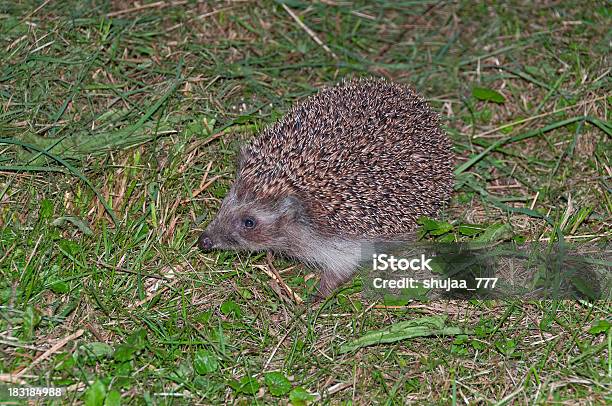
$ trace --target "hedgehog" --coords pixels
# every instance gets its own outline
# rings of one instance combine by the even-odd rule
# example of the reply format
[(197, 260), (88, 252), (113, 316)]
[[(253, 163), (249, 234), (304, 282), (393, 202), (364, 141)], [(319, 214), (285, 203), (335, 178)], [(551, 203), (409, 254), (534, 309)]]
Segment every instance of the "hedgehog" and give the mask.
[(294, 258), (321, 272), (317, 296), (325, 298), (353, 276), (364, 256), (364, 246), (391, 241), (413, 241), (420, 216), (434, 217), (450, 198), (453, 185), (451, 142), (440, 126), (438, 116), (410, 86), (379, 79), (347, 79), (334, 86), (325, 88), (292, 107), (282, 119), (264, 130), (239, 152), (236, 177), (217, 214), (198, 239), (198, 246), (205, 251), (216, 249), (225, 250), (266, 251)]

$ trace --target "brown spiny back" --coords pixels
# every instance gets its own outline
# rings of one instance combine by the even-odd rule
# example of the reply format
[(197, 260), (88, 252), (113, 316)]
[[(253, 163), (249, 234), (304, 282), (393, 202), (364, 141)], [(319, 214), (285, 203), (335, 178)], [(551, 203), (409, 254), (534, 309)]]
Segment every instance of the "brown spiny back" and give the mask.
[(363, 79), (343, 82), (335, 87), (327, 88), (293, 107), (282, 120), (265, 130), (242, 150), (237, 179), (237, 193), (264, 199), (295, 195), (305, 207), (311, 226), (321, 233), (336, 236), (391, 237), (408, 233), (414, 229), (416, 220), (422, 215), (432, 216), (448, 201), (453, 185), (451, 143), (440, 127), (437, 116), (428, 106), (425, 100), (407, 86), (374, 79)]

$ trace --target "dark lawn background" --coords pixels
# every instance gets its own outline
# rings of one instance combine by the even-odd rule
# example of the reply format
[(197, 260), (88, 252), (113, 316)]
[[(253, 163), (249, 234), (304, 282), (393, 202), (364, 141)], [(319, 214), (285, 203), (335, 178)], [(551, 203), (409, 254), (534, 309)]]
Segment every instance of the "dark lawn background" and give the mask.
[[(472, 403), (495, 404), (603, 404), (611, 401), (611, 357), (610, 302), (411, 302), (391, 307), (361, 299), (359, 279), (317, 309), (296, 303), (273, 277), (264, 254), (200, 253), (193, 246), (200, 230), (212, 216), (231, 183), (238, 145), (281, 116), (293, 103), (346, 76), (378, 76), (412, 84), (432, 102), (454, 142), (457, 156), (456, 192), (451, 205), (426, 239), (551, 241), (557, 229), (567, 242), (609, 240), (611, 219), (610, 33), (612, 7), (605, 1), (500, 2), (481, 6), (468, 1), (285, 2), (232, 2), (0, 1), (0, 387), (27, 385), (65, 387), (67, 392), (57, 403), (115, 404), (304, 403), (313, 399), (336, 404)], [(448, 315), (447, 326), (465, 329), (467, 335), (422, 337), (340, 353), (340, 346), (373, 330), (421, 316)], [(276, 257), (273, 264), (288, 287), (304, 298), (316, 279), (305, 267)]]

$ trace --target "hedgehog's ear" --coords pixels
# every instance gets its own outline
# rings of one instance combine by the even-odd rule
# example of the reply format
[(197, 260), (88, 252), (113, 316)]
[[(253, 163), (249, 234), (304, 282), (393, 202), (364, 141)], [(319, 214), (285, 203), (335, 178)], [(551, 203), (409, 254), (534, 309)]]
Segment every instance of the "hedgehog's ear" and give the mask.
[(296, 218), (301, 217), (304, 211), (302, 205), (300, 201), (297, 197), (292, 195), (288, 195), (280, 200), (278, 208), (280, 213), (287, 217)]

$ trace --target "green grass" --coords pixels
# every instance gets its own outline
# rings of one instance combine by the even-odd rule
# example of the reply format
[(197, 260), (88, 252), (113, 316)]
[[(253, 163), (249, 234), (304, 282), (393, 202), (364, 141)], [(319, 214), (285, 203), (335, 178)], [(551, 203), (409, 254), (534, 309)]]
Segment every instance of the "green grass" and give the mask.
[[(433, 301), (389, 308), (361, 297), (358, 279), (320, 307), (295, 304), (269, 274), (265, 254), (201, 253), (193, 246), (198, 234), (215, 212), (232, 181), (237, 147), (283, 114), (293, 103), (346, 76), (375, 75), (414, 85), (439, 112), (456, 150), (456, 194), (441, 219), (453, 225), (437, 239), (448, 241), (474, 239), (492, 227), (505, 226), (499, 239), (588, 241), (609, 242), (612, 216), (611, 178), (610, 5), (605, 2), (502, 3), (485, 6), (466, 2), (327, 2), (311, 4), (297, 0), (285, 2), (330, 50), (318, 45), (279, 3), (200, 3), (142, 8), (108, 16), (134, 6), (129, 2), (5, 2), (0, 5), (0, 397), (7, 386), (53, 386), (67, 388), (59, 403), (132, 404), (302, 403), (314, 399), (333, 404), (465, 404), (603, 404), (612, 400), (612, 337), (609, 300), (590, 303), (579, 301)], [(341, 353), (341, 346), (371, 331), (420, 317), (444, 315), (467, 335), (418, 337)], [(303, 298), (316, 280), (306, 267), (278, 258), (273, 261), (288, 286)], [(475, 224), (483, 232), (462, 234), (460, 225)]]

